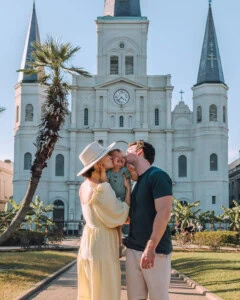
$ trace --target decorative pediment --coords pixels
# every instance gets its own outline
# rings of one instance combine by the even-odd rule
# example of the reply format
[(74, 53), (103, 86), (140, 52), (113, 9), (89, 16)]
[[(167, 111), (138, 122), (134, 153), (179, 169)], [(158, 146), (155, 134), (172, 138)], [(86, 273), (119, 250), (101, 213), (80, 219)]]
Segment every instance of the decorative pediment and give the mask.
[(108, 87), (111, 85), (117, 84), (119, 83), (123, 84), (122, 83), (128, 84), (135, 87), (135, 88), (142, 89), (140, 88), (144, 89), (148, 89), (148, 87), (139, 83), (137, 83), (128, 79), (124, 78), (125, 77), (121, 77), (107, 82), (105, 82), (99, 85), (95, 86), (95, 89), (107, 88)]
[(173, 147), (173, 152), (184, 152), (193, 151), (194, 149), (190, 147), (186, 146), (182, 146), (174, 148)]

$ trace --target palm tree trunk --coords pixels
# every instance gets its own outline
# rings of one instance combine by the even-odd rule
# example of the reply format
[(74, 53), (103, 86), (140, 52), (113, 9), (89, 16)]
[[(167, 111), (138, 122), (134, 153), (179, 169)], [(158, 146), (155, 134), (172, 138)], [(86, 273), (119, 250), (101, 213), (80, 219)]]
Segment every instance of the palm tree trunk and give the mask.
[(29, 209), (29, 206), (32, 200), (35, 193), (43, 170), (38, 168), (38, 170), (32, 173), (32, 175), (23, 201), (22, 205), (20, 209), (10, 224), (4, 232), (0, 237), (0, 245), (2, 245), (21, 224), (23, 221)]

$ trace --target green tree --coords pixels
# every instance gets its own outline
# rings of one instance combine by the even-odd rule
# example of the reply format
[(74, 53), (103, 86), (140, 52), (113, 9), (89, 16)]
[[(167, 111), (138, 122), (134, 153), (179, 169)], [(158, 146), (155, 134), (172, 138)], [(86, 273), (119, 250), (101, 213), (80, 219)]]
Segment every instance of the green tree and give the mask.
[(223, 210), (223, 215), (222, 215), (224, 220), (228, 221), (230, 224), (230, 229), (233, 230), (239, 231), (240, 234), (240, 204), (237, 203), (237, 201), (233, 200), (234, 207), (230, 208), (227, 208), (223, 206), (221, 207)]
[(36, 227), (36, 231), (41, 231), (42, 228), (46, 229), (48, 226), (53, 225), (54, 225), (53, 221), (47, 215), (47, 213), (53, 211), (54, 206), (53, 204), (47, 205), (45, 205), (43, 201), (41, 201), (39, 196), (36, 196), (34, 200), (30, 205), (33, 211), (33, 214), (26, 217), (26, 221), (31, 225), (31, 229), (32, 231), (32, 226), (34, 223)]
[[(43, 106), (44, 110), (35, 144), (36, 148), (35, 158), (31, 170), (31, 175), (28, 187), (20, 209), (8, 227), (0, 237), (0, 245), (9, 238), (12, 233), (18, 228), (23, 221), (26, 215), (40, 180), (43, 170), (47, 165), (46, 161), (50, 158), (53, 152), (55, 145), (59, 138), (59, 133), (65, 121), (68, 111), (68, 105), (67, 96), (71, 88), (66, 79), (66, 73), (76, 73), (83, 76), (90, 76), (90, 74), (82, 69), (69, 65), (70, 61), (73, 56), (80, 48), (78, 47), (74, 47), (69, 43), (64, 44), (59, 41), (55, 41), (52, 37), (48, 37), (45, 43), (33, 43), (33, 53), (32, 51), (33, 62), (29, 64), (29, 68), (17, 71), (22, 72), (28, 75), (36, 74), (40, 74), (40, 78), (39, 82), (46, 87), (46, 98)], [(46, 73), (43, 72), (44, 68)]]
[[(13, 200), (15, 199), (10, 198), (8, 202), (8, 210), (0, 212), (0, 232), (1, 232), (5, 229), (6, 229), (18, 212), (20, 210), (21, 204), (22, 203), (18, 204)], [(27, 221), (25, 220), (33, 214), (33, 211), (31, 207), (30, 207), (27, 213), (26, 218), (22, 221), (25, 222)]]
[(197, 215), (201, 210), (199, 209), (195, 210), (195, 208), (199, 206), (200, 202), (201, 201), (191, 202), (193, 203), (182, 204), (179, 200), (175, 199), (173, 201), (173, 207), (171, 215), (171, 219), (175, 221), (180, 221), (181, 223), (181, 227), (182, 231), (187, 226), (191, 219), (195, 220), (196, 218), (197, 220)]

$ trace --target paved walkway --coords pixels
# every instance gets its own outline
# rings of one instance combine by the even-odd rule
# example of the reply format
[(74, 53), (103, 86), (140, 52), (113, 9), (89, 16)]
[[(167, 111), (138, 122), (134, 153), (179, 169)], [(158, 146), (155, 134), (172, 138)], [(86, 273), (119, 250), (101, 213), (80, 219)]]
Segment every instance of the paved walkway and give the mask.
[[(77, 274), (76, 265), (72, 266), (68, 271), (61, 275), (48, 285), (41, 291), (29, 299), (40, 300), (77, 300)], [(194, 289), (190, 287), (186, 284), (180, 279), (176, 277), (172, 276), (171, 281), (169, 292), (170, 300), (206, 300), (207, 298), (199, 293)], [(125, 261), (121, 259), (122, 279), (122, 285), (121, 300), (127, 300), (126, 284), (125, 275)]]

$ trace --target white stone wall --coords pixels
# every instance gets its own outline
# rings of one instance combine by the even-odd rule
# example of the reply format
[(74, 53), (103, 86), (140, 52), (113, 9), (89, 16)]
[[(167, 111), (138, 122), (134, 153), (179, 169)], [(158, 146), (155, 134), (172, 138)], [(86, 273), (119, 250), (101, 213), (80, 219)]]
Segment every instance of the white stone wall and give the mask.
[[(56, 200), (63, 201), (65, 209), (65, 220), (74, 219), (80, 219), (81, 213), (78, 190), (83, 179), (76, 176), (82, 166), (78, 157), (80, 152), (91, 142), (101, 140), (105, 146), (117, 141), (117, 147), (125, 151), (128, 143), (138, 139), (142, 139), (152, 143), (156, 150), (156, 158), (154, 164), (169, 173), (173, 180), (174, 186), (174, 196), (180, 200), (190, 202), (200, 200), (202, 210), (214, 209), (219, 212), (221, 204), (228, 205), (228, 172), (227, 167), (228, 137), (228, 125), (222, 121), (222, 107), (227, 107), (227, 89), (223, 84), (213, 85), (208, 84), (193, 88), (193, 112), (181, 101), (172, 112), (171, 104), (173, 88), (170, 75), (147, 76), (147, 44), (148, 20), (143, 18), (126, 19), (120, 18), (99, 18), (96, 22), (97, 26), (98, 46), (98, 74), (90, 78), (84, 78), (80, 76), (73, 75), (73, 83), (71, 113), (61, 133), (61, 138), (57, 144), (53, 155), (44, 171), (36, 194), (48, 203), (52, 203)], [(43, 88), (36, 84), (18, 84), (16, 88), (15, 107), (19, 106), (19, 121), (15, 123), (15, 150), (14, 197), (17, 202), (21, 201), (26, 191), (29, 175), (29, 171), (23, 171), (23, 154), (30, 151), (33, 155), (35, 149), (33, 145), (40, 119), (41, 104), (43, 100)], [(113, 95), (118, 89), (124, 89), (130, 94), (130, 101), (124, 105), (119, 105), (114, 102)], [(57, 153), (65, 156), (65, 169), (63, 178), (55, 176), (55, 160)], [(178, 178), (178, 159), (180, 155), (185, 155), (187, 159), (187, 177)], [(125, 76), (125, 66), (124, 59), (125, 55), (134, 55), (134, 75)], [(118, 75), (110, 75), (110, 55), (119, 55), (120, 66)], [(34, 106), (34, 122), (24, 122), (25, 105), (29, 103)], [(208, 117), (210, 104), (217, 104), (219, 122), (210, 123)], [(215, 152), (218, 156), (218, 172), (209, 172), (209, 155)], [(196, 110), (198, 105), (202, 105), (203, 121), (199, 125), (196, 121)], [(89, 112), (88, 125), (84, 125), (84, 111), (86, 107)], [(159, 125), (155, 125), (155, 109), (159, 109)], [(120, 129), (119, 122), (119, 116), (124, 116), (124, 127)], [(213, 194), (217, 200), (216, 206), (211, 204)], [(121, 42), (125, 43), (123, 49), (119, 47)]]

